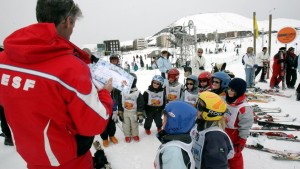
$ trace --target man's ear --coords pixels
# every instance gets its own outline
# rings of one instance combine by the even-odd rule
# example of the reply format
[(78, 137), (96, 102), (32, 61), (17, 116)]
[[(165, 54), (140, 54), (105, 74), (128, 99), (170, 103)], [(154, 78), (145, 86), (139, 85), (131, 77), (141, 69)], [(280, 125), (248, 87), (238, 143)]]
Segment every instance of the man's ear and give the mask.
[(64, 26), (67, 28), (75, 26), (74, 25), (74, 19), (70, 16), (68, 16), (65, 20)]

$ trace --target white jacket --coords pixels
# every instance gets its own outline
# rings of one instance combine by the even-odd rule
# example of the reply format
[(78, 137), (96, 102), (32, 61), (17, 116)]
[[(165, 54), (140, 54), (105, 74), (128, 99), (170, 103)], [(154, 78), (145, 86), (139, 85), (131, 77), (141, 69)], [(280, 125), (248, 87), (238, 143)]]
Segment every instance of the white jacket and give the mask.
[(267, 61), (265, 60), (269, 61), (270, 56), (269, 55), (266, 51), (265, 55), (263, 51), (259, 53), (258, 52), (256, 59), (256, 64), (261, 67), (263, 66), (263, 61)]
[(200, 56), (197, 56), (193, 57), (193, 58), (191, 62), (192, 74), (198, 77), (201, 72), (206, 71), (204, 70), (200, 70), (199, 67), (203, 66), (205, 69), (205, 65), (206, 61), (204, 57), (205, 56), (199, 57)]
[(250, 55), (246, 53), (243, 57), (245, 63), (244, 67), (245, 65), (245, 68), (253, 68), (253, 67), (255, 63), (255, 56), (254, 55)]

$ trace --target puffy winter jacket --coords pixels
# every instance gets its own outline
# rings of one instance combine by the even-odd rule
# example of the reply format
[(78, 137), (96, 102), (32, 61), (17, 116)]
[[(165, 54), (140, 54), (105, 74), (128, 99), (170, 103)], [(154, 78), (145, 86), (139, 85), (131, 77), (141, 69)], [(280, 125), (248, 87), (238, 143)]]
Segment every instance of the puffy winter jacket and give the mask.
[(165, 73), (172, 68), (172, 64), (171, 64), (170, 60), (162, 56), (157, 60), (157, 65), (160, 71), (160, 72)]
[[(8, 123), (12, 130), (17, 151), (27, 163), (28, 165), (49, 166), (59, 166), (77, 158), (82, 155), (88, 152), (94, 135), (102, 133), (106, 126), (112, 109), (112, 101), (108, 90), (101, 90), (98, 94), (96, 89), (91, 82), (89, 69), (86, 64), (89, 60), (84, 53), (74, 45), (57, 34), (54, 24), (48, 23), (40, 23), (25, 27), (13, 33), (4, 40), (5, 51), (0, 53), (0, 74), (1, 78), (0, 91), (0, 103), (5, 109), (5, 113)], [(101, 101), (97, 98), (99, 93)]]

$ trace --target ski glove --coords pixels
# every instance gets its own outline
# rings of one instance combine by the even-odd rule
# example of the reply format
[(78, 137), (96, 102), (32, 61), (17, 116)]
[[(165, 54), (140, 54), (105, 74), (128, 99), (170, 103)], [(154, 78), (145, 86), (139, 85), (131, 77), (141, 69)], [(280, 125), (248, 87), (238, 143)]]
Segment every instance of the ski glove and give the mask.
[(118, 111), (113, 111), (112, 119), (116, 124), (118, 121)]
[(247, 140), (242, 138), (238, 138), (240, 139), (234, 144), (235, 153), (240, 153), (242, 151), (245, 146)]
[(122, 111), (118, 111), (118, 115), (121, 122), (125, 121), (124, 120), (124, 112)]
[(143, 114), (142, 112), (137, 112), (137, 119), (138, 123), (142, 124), (144, 119)]

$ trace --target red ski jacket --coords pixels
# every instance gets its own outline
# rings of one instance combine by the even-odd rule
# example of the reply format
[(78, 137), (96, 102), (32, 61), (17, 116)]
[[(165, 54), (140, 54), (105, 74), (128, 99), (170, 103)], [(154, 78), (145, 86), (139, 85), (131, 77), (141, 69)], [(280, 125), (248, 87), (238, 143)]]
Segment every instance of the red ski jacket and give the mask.
[[(278, 51), (278, 53), (274, 55), (273, 62), (273, 66), (272, 67), (273, 71), (278, 72), (280, 72), (281, 68), (281, 64), (279, 63), (278, 62), (280, 58), (280, 54)], [(283, 57), (284, 60), (286, 58), (286, 54), (284, 52)]]
[(49, 166), (59, 166), (77, 158), (81, 155), (86, 154), (89, 150), (89, 146), (82, 144), (86, 138), (102, 133), (106, 126), (112, 111), (112, 101), (110, 94), (107, 90), (102, 90), (98, 93), (91, 81), (90, 71), (87, 65), (88, 61), (87, 55), (74, 45), (57, 34), (54, 24), (48, 23), (39, 23), (18, 30), (6, 38), (4, 42), (5, 50), (0, 53), (0, 103), (4, 108), (6, 117), (9, 125), (12, 131), (17, 151), (27, 163), (28, 165)]

